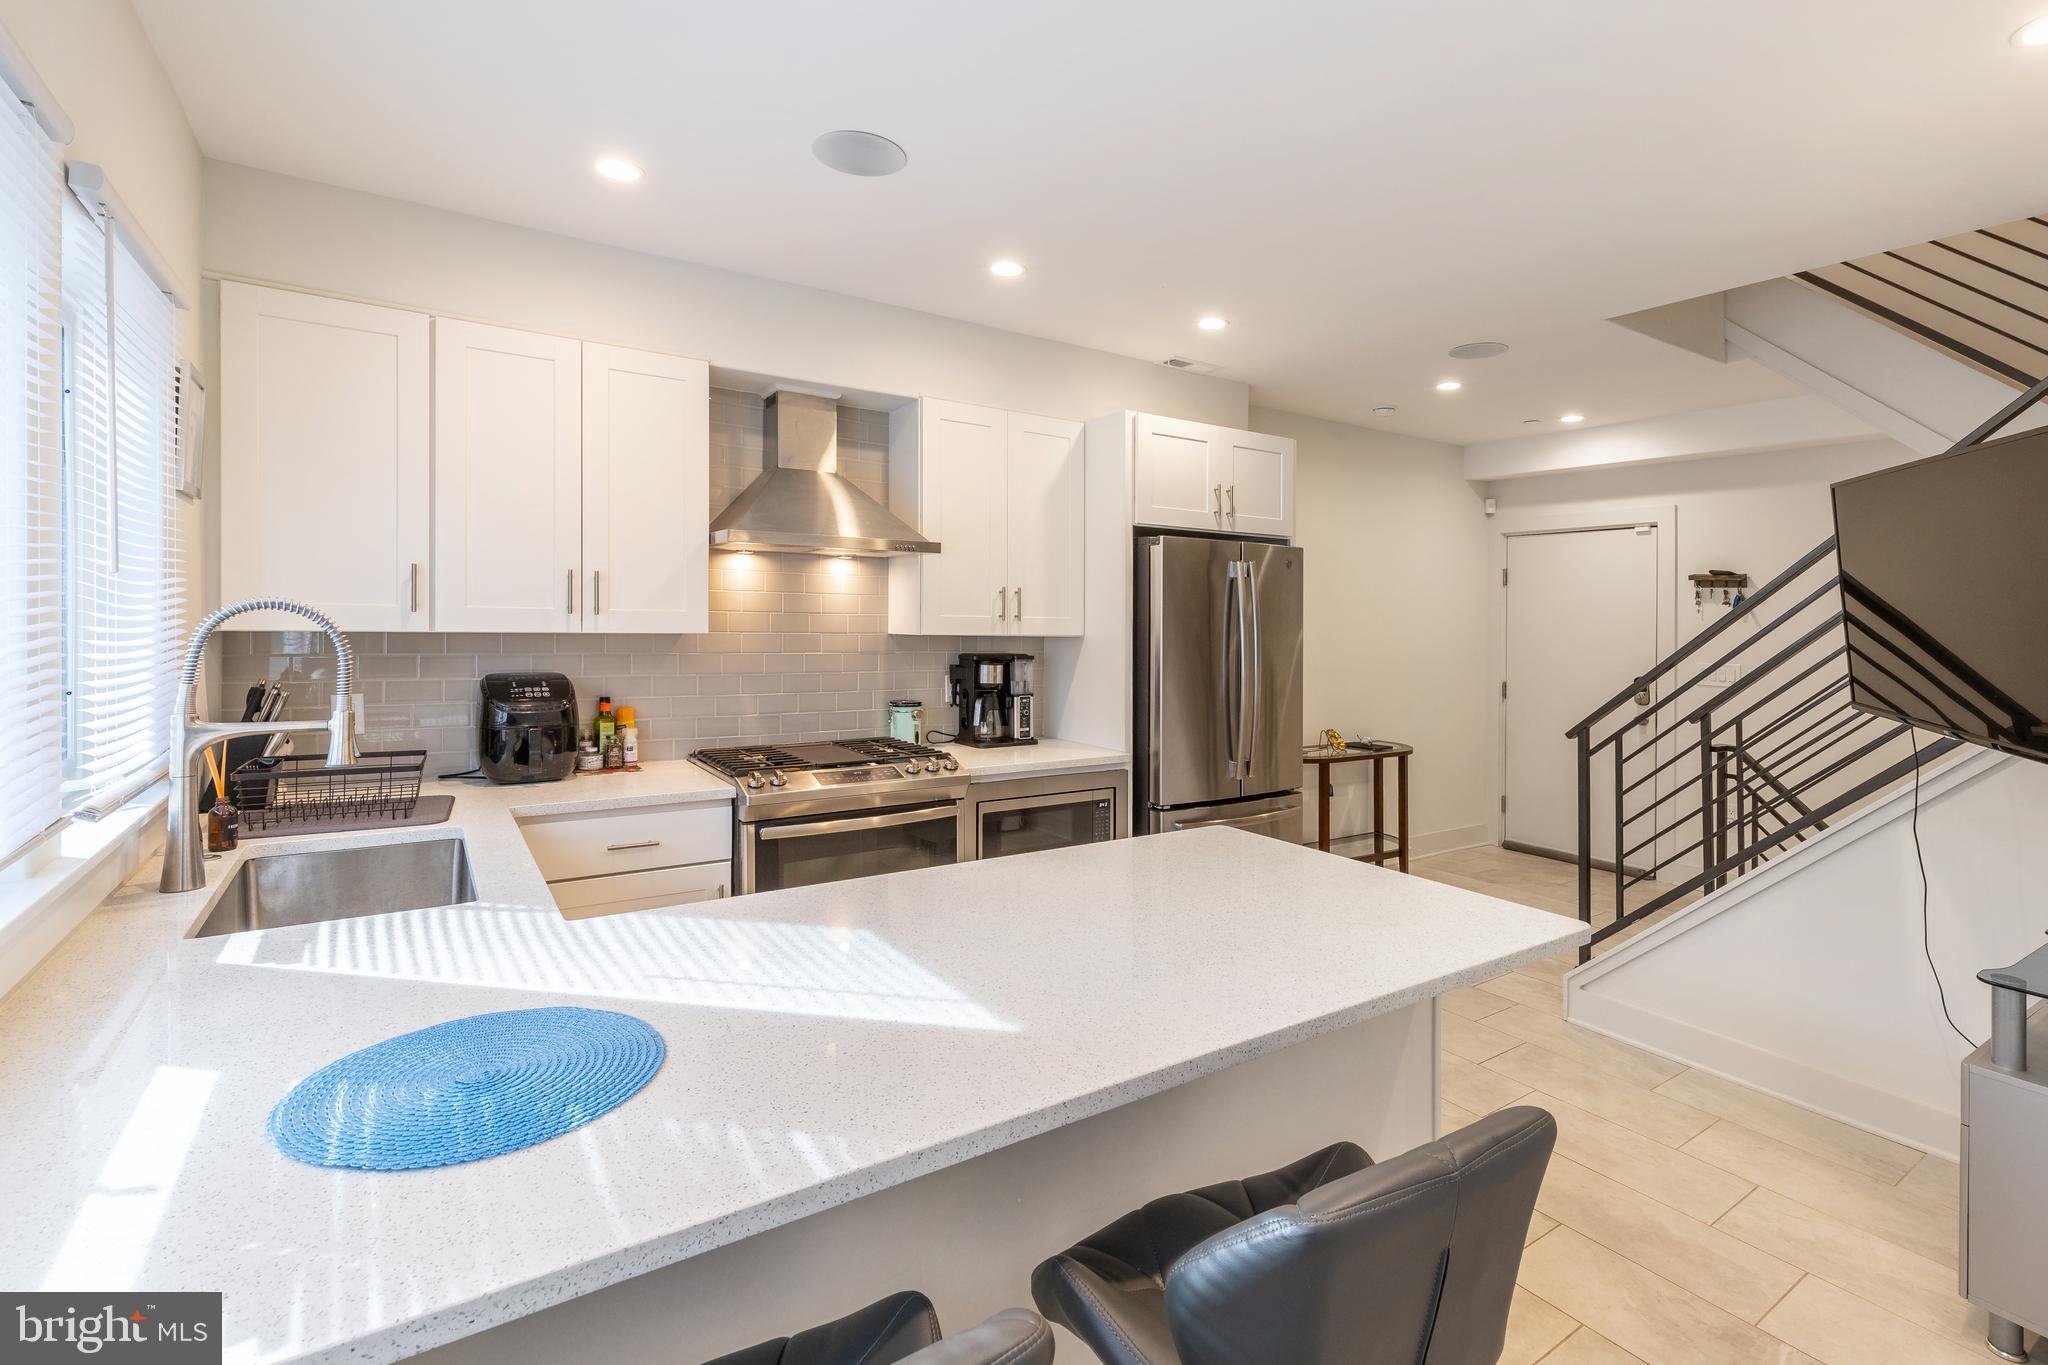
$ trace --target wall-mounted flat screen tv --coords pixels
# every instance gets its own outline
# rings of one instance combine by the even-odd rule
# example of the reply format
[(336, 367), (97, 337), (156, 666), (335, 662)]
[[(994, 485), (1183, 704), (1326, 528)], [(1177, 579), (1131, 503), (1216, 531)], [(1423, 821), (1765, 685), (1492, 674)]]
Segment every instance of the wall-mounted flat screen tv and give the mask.
[(2023, 433), (1839, 483), (1833, 489), (1852, 705), (1866, 711), (2023, 756), (2048, 760), (2048, 518), (2048, 430)]

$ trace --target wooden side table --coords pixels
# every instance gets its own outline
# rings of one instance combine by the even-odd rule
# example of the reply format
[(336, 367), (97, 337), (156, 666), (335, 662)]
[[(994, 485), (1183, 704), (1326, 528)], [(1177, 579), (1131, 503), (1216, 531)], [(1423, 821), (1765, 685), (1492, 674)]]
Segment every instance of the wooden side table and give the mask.
[[(1315, 746), (1303, 748), (1302, 762), (1317, 769), (1317, 848), (1322, 851), (1331, 851), (1330, 801), (1333, 790), (1330, 768), (1338, 763), (1369, 762), (1373, 763), (1373, 852), (1354, 855), (1355, 860), (1381, 865), (1395, 859), (1401, 872), (1409, 871), (1408, 758), (1413, 752), (1412, 745), (1387, 743), (1373, 747), (1352, 747), (1341, 751)], [(1387, 759), (1395, 759), (1397, 786), (1397, 833), (1390, 848), (1385, 830), (1385, 799), (1384, 766)]]

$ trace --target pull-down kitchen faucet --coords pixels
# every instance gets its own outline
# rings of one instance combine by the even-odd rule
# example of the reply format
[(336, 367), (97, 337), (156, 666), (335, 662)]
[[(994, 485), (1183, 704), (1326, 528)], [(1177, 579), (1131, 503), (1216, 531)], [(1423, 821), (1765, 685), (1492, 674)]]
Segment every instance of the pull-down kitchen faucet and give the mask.
[[(350, 767), (359, 757), (352, 704), (353, 650), (348, 638), (325, 615), (305, 605), (278, 599), (249, 599), (223, 607), (201, 620), (190, 637), (181, 669), (171, 717), (169, 802), (165, 848), (159, 890), (168, 893), (194, 890), (205, 885), (202, 843), (192, 784), (194, 760), (205, 747), (231, 738), (282, 733), (326, 731), (328, 768)], [(195, 688), (203, 650), (212, 633), (231, 617), (254, 610), (281, 610), (307, 617), (330, 638), (337, 660), (331, 715), (326, 721), (273, 721), (242, 723), (202, 723), (197, 716)]]

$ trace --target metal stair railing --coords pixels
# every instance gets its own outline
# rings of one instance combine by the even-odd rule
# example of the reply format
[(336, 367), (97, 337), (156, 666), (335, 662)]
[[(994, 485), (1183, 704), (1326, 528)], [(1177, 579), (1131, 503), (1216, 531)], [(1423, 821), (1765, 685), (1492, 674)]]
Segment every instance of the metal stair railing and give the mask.
[[(1579, 911), (1596, 945), (1697, 894), (1709, 892), (1766, 864), (1912, 771), (1912, 727), (1851, 707), (1834, 539), (1830, 536), (1731, 611), (1627, 686), (1566, 733), (1577, 749)], [(1599, 812), (1611, 852), (1603, 858), (1595, 849), (1596, 772), (1611, 772), (1611, 811)], [(1595, 925), (1595, 869), (1612, 874), (1612, 915)], [(1954, 748), (1958, 741), (1942, 739), (1920, 750), (1919, 762)]]

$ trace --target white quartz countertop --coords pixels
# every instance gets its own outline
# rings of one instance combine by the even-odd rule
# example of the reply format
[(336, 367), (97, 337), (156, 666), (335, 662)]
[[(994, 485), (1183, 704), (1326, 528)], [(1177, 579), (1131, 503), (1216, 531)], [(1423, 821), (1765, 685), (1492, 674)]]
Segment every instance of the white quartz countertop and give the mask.
[(1129, 767), (1128, 753), (1060, 740), (1042, 739), (1035, 744), (983, 748), (955, 743), (938, 746), (955, 755), (974, 782), (1014, 779), (1069, 771), (1078, 772), (1111, 770)]
[[(1577, 921), (1229, 829), (1194, 831), (574, 922), (518, 890), (536, 882), (509, 815), (596, 795), (624, 806), (680, 797), (673, 781), (628, 775), (541, 789), (461, 789), (452, 824), (406, 834), (469, 838), (482, 902), (198, 940), (184, 937), (211, 895), (157, 896), (152, 869), (101, 908), (0, 1005), (0, 1092), (9, 1096), (0, 1167), (8, 1214), (0, 1282), (15, 1289), (222, 1289), (228, 1361), (386, 1361), (463, 1336), (1576, 944), (1586, 936)], [(336, 1057), (396, 1034), (473, 1013), (561, 1003), (627, 1010), (662, 1032), (668, 1058), (646, 1090), (595, 1123), (542, 1145), (467, 1166), (403, 1173), (344, 1172), (301, 1166), (275, 1152), (263, 1132), (266, 1113), (299, 1079)]]

